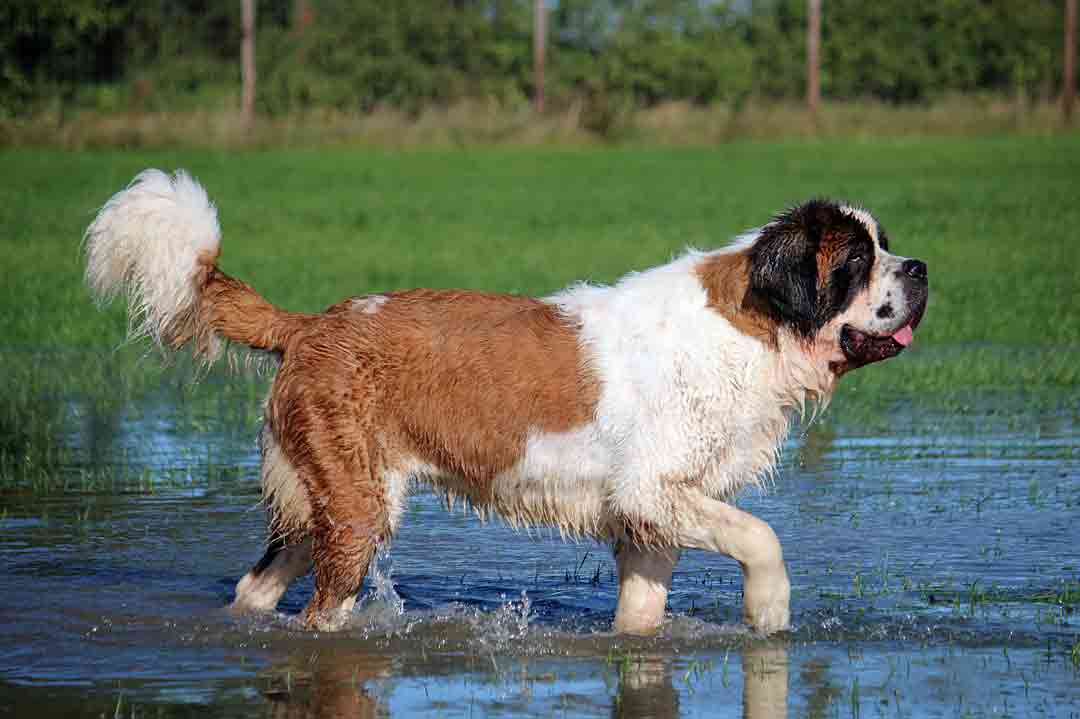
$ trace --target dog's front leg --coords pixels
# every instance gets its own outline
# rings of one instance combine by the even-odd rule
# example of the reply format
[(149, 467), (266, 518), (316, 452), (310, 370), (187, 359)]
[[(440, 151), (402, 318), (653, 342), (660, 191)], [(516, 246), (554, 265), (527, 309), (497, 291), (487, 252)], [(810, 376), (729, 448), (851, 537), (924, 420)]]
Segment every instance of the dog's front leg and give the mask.
[(678, 549), (644, 549), (636, 547), (628, 542), (620, 542), (615, 548), (619, 579), (619, 594), (613, 630), (619, 633), (646, 635), (654, 633), (663, 621), (673, 570), (678, 558)]
[(687, 512), (680, 530), (680, 544), (685, 547), (714, 551), (735, 559), (742, 567), (744, 579), (744, 620), (751, 628), (766, 634), (787, 629), (790, 621), (790, 583), (784, 563), (782, 549), (776, 534), (767, 523), (728, 504), (694, 493), (686, 502)]

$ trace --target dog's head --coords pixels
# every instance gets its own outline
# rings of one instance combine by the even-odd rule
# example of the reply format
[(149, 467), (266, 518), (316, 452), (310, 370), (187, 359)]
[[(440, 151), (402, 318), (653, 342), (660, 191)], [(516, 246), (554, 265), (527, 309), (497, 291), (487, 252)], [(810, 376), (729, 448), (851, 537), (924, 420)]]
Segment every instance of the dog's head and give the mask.
[(750, 249), (750, 274), (747, 300), (781, 326), (790, 328), (822, 355), (837, 374), (895, 356), (908, 346), (925, 310), (928, 296), (927, 268), (925, 262), (890, 254), (885, 231), (869, 211), (829, 201), (815, 200), (783, 212), (762, 228)]

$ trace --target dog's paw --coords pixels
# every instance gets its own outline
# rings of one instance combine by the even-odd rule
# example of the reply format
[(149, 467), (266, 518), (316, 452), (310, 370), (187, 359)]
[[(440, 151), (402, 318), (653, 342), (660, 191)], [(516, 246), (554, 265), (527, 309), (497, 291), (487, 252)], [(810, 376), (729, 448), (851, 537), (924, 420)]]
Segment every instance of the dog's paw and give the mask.
[(306, 607), (301, 617), (301, 621), (304, 628), (310, 631), (321, 632), (336, 632), (345, 628), (352, 616), (352, 611), (355, 605), (356, 597), (351, 597), (333, 609), (316, 609), (310, 605)]
[(743, 617), (747, 625), (753, 630), (766, 635), (790, 629), (790, 610), (787, 602), (775, 602), (764, 606), (756, 607), (752, 612), (746, 612)]
[(778, 576), (766, 577), (755, 577), (749, 580), (744, 587), (744, 621), (752, 629), (763, 634), (769, 634), (790, 629), (790, 583), (785, 570)]
[(247, 613), (256, 613), (273, 611), (276, 607), (284, 588), (252, 572), (248, 572), (236, 585), (234, 602), (228, 607), (232, 611), (240, 614)]

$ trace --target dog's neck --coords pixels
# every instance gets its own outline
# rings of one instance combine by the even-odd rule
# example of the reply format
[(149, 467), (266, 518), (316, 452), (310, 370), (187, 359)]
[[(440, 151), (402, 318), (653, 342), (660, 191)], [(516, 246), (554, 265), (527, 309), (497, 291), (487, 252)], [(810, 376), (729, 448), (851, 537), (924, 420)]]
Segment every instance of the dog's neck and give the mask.
[(815, 405), (820, 408), (827, 406), (836, 387), (837, 376), (830, 364), (831, 351), (820, 346), (821, 342), (808, 342), (789, 331), (780, 331), (778, 339), (779, 351), (774, 354), (774, 374), (770, 383), (780, 405), (804, 415), (809, 405)]

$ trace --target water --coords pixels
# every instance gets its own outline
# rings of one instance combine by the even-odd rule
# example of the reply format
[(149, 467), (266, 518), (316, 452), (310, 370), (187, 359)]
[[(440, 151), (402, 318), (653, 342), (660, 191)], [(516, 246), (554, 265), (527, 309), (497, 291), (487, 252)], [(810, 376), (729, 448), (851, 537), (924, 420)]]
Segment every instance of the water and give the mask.
[(782, 539), (793, 584), (793, 631), (767, 640), (740, 625), (740, 574), (735, 563), (703, 552), (686, 552), (677, 568), (669, 603), (671, 616), (655, 639), (631, 639), (610, 634), (616, 587), (613, 561), (607, 548), (590, 542), (564, 543), (545, 530), (526, 535), (458, 511), (448, 513), (433, 494), (414, 495), (401, 530), (364, 585), (366, 593), (343, 632), (320, 635), (300, 630), (295, 618), (312, 590), (310, 577), (291, 587), (275, 616), (238, 619), (224, 610), (236, 581), (261, 554), (265, 520), (258, 501), (255, 433), (259, 389), (231, 394), (225, 381), (214, 378), (195, 393), (172, 385), (133, 401), (108, 404), (86, 390), (50, 400), (51, 465), (26, 469), (27, 456), (5, 466), (24, 488), (0, 493), (0, 715), (280, 717), (398, 716), (747, 717), (853, 717), (1080, 716), (1080, 426), (1076, 402), (1033, 414), (989, 405), (959, 417), (894, 407), (882, 432), (843, 424), (843, 398), (830, 410), (830, 421), (795, 434), (773, 489), (741, 498), (739, 505), (769, 521)]

